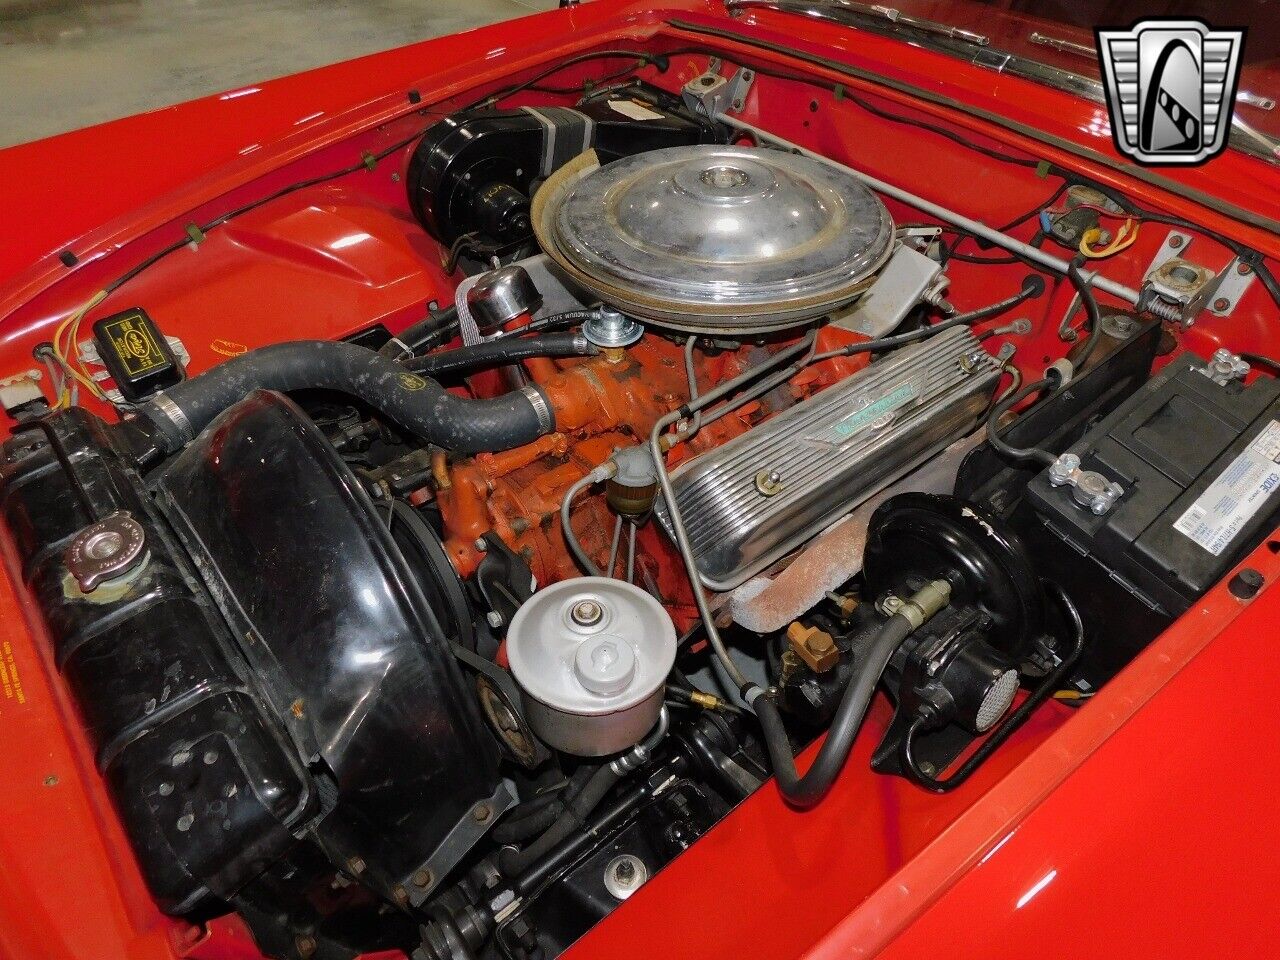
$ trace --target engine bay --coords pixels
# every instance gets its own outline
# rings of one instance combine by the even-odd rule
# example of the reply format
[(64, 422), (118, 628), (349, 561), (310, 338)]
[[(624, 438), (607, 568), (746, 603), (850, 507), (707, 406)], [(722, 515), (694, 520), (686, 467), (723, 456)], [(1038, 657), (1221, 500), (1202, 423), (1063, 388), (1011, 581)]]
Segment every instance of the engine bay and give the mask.
[[(29, 346), (49, 374), (37, 388), (4, 393), (15, 426), (0, 467), (0, 504), (67, 688), (150, 894), (164, 913), (196, 924), (235, 914), (266, 957), (343, 958), (394, 950), (419, 960), (560, 956), (757, 791), (776, 791), (797, 811), (821, 805), (837, 778), (872, 778), (918, 805), (982, 790), (1075, 713), (1268, 536), (1280, 512), (1280, 394), (1265, 332), (1280, 290), (1258, 251), (1082, 173), (904, 107), (872, 103), (805, 64), (675, 45), (639, 51), (598, 50), (546, 65), (476, 99), (420, 104), (349, 168), (310, 158), (325, 173), (283, 178), (150, 251)], [(901, 158), (875, 137), (883, 126), (907, 131), (918, 152)], [(934, 164), (970, 188), (941, 196), (929, 179)], [(1262, 579), (1239, 570), (1232, 594), (1252, 596)], [(856, 742), (870, 740), (869, 764), (849, 759)]]

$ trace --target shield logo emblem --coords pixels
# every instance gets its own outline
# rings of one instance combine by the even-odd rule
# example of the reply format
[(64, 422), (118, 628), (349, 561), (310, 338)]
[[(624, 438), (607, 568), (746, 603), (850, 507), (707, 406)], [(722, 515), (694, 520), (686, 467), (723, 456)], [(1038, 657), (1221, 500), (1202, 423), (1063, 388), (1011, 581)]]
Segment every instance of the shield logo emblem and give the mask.
[(1142, 20), (1129, 29), (1097, 29), (1096, 37), (1114, 140), (1119, 151), (1144, 165), (1192, 165), (1204, 162), (1224, 150), (1230, 129), (1245, 31), (1241, 29), (1214, 30), (1199, 20)]

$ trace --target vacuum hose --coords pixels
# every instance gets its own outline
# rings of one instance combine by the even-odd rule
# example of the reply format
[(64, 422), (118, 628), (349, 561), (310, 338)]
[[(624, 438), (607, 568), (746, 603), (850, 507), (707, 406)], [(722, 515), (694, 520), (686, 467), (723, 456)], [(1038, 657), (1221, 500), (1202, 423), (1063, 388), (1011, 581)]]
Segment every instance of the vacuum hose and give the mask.
[(450, 350), (437, 352), (404, 361), (406, 368), (430, 377), (457, 376), (533, 358), (561, 358), (595, 356), (600, 351), (581, 334), (561, 332), (524, 337), (506, 337)]
[(802, 776), (798, 773), (787, 734), (779, 710), (768, 695), (758, 695), (752, 704), (760, 724), (777, 784), (787, 802), (802, 809), (814, 806), (826, 795), (847, 760), (877, 686), (893, 654), (911, 632), (945, 605), (950, 598), (950, 585), (945, 581), (935, 581), (910, 599), (901, 609), (882, 624), (870, 643), (864, 662), (844, 692), (826, 738), (809, 770)]
[(420, 439), (455, 452), (470, 454), (505, 450), (527, 444), (556, 428), (551, 407), (542, 391), (534, 385), (492, 399), (468, 399), (448, 393), (435, 381), (406, 370), (401, 364), (357, 345), (331, 341), (300, 341), (264, 347), (242, 354), (177, 385), (138, 407), (138, 414), (157, 428), (159, 442), (167, 453), (176, 452), (205, 428), (219, 414), (254, 391), (263, 389), (287, 392), (302, 389), (321, 389), (342, 392), (365, 402), (402, 429)]

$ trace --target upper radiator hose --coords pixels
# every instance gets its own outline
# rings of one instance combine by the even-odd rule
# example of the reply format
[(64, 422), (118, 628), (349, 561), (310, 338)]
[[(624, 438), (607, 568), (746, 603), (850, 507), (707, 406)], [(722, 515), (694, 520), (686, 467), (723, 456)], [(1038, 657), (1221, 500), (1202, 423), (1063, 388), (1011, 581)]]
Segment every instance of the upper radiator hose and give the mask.
[(336, 390), (364, 401), (407, 432), (446, 449), (467, 454), (510, 449), (528, 443), (555, 429), (554, 416), (543, 392), (535, 385), (492, 399), (466, 399), (447, 392), (438, 383), (405, 369), (393, 360), (356, 345), (330, 341), (298, 341), (259, 348), (229, 360), (162, 393), (138, 408), (139, 415), (156, 426), (165, 453), (176, 452), (205, 428), (219, 413), (258, 389), (286, 392), (302, 389)]

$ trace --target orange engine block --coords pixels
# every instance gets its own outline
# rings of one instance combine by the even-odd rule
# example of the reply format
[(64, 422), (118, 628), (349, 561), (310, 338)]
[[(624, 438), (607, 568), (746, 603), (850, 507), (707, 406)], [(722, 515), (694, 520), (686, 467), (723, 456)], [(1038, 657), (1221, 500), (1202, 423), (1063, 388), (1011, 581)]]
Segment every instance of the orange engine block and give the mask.
[[(652, 333), (628, 349), (582, 360), (527, 362), (526, 373), (544, 389), (555, 412), (558, 431), (518, 449), (459, 460), (436, 472), (436, 496), (445, 526), (447, 552), (460, 575), (470, 577), (481, 559), (475, 540), (491, 530), (524, 558), (542, 585), (582, 574), (564, 540), (558, 511), (569, 487), (611, 456), (616, 449), (645, 442), (657, 420), (689, 399), (682, 345)], [(668, 455), (668, 466), (744, 432), (769, 416), (858, 369), (866, 361), (851, 358), (825, 361), (802, 372), (784, 387), (707, 426), (687, 443), (676, 446)], [(678, 554), (655, 523), (640, 526), (636, 552), (636, 581), (662, 600), (682, 628), (696, 618), (693, 601)], [(615, 520), (602, 493), (587, 491), (575, 502), (570, 519), (583, 548), (603, 567), (607, 566)], [(695, 352), (695, 371), (701, 391), (767, 359), (769, 347), (752, 346), (710, 354)], [(820, 337), (820, 351), (844, 344), (827, 328)]]

